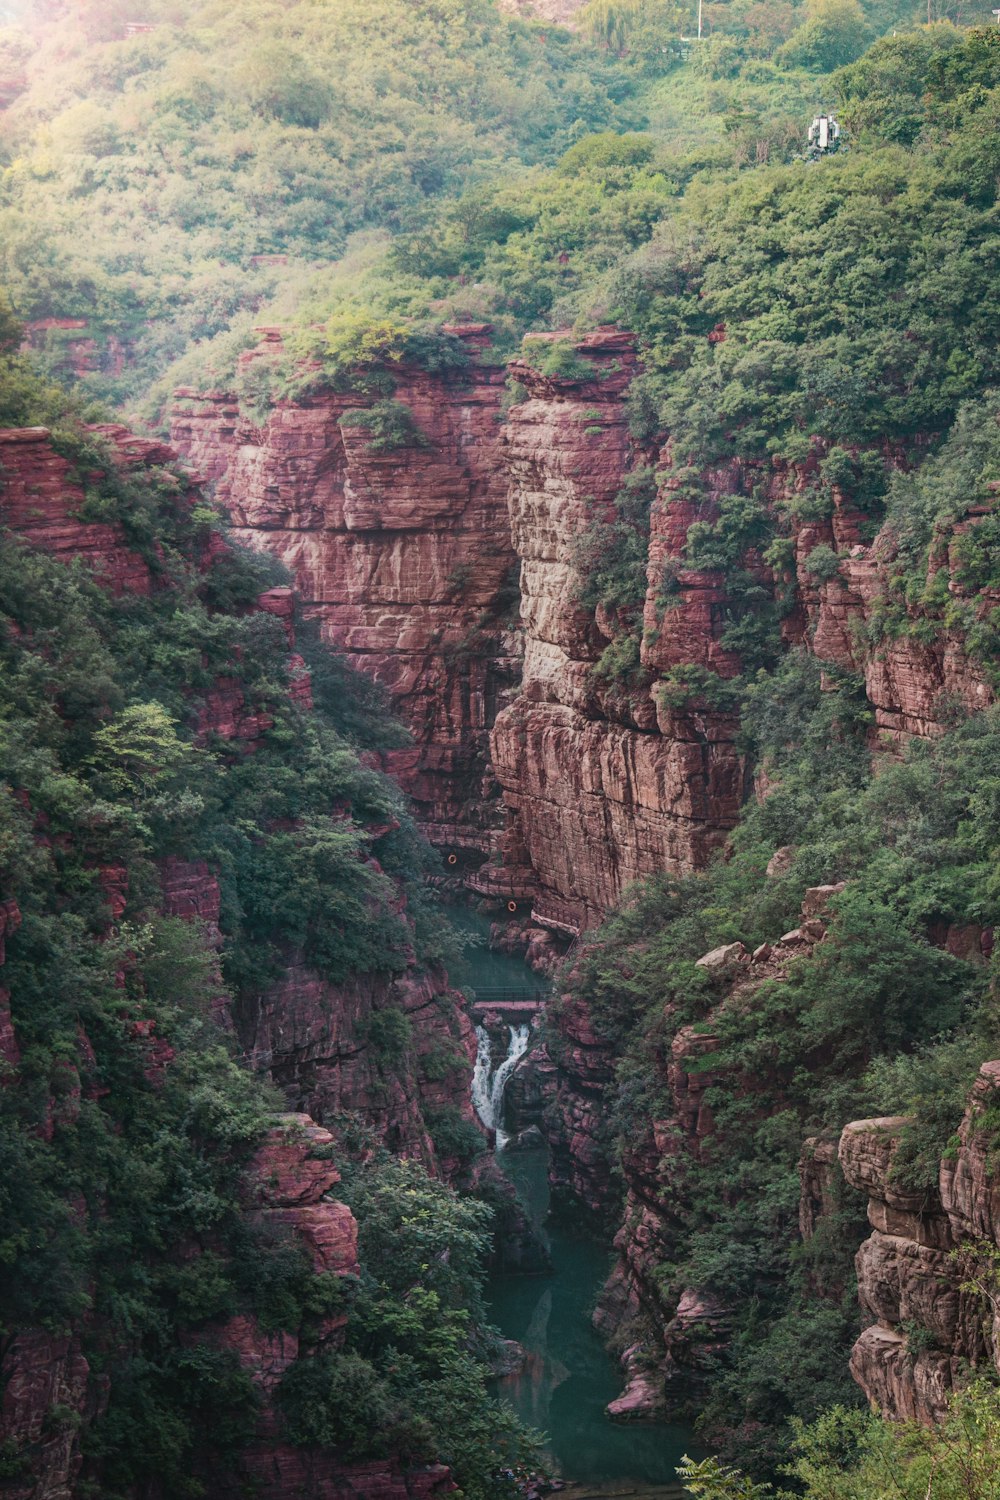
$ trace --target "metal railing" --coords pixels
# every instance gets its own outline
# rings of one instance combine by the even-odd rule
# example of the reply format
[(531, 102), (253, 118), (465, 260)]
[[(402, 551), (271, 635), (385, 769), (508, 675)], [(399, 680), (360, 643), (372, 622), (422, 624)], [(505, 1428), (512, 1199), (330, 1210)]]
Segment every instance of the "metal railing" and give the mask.
[(547, 997), (547, 991), (539, 989), (504, 987), (472, 986), (473, 1005), (502, 1006), (516, 1004), (529, 1004), (540, 1005)]

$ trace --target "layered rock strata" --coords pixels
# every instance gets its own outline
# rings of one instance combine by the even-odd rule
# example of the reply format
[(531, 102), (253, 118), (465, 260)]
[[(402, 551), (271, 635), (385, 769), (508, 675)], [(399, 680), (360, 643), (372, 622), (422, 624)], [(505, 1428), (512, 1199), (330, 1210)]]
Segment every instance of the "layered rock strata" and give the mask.
[[(967, 629), (943, 622), (943, 605), (906, 605), (891, 599), (890, 579), (897, 566), (897, 541), (887, 525), (871, 541), (870, 519), (850, 489), (821, 479), (831, 446), (819, 437), (801, 462), (728, 460), (693, 472), (678, 465), (670, 440), (656, 453), (636, 451), (629, 438), (623, 397), (634, 363), (626, 335), (604, 331), (575, 343), (576, 360), (591, 365), (595, 377), (544, 375), (523, 360), (511, 368), (528, 398), (509, 412), (503, 443), (513, 539), (521, 564), (524, 676), (520, 695), (500, 714), (492, 736), (493, 761), (508, 811), (503, 873), (515, 896), (531, 895), (537, 920), (572, 930), (592, 925), (619, 900), (628, 882), (659, 872), (702, 867), (735, 824), (746, 789), (744, 767), (735, 747), (737, 721), (725, 708), (725, 683), (745, 667), (727, 636), (735, 608), (724, 569), (693, 565), (689, 538), (744, 507), (764, 503), (795, 562), (785, 571), (764, 559), (752, 542), (738, 542), (734, 565), (777, 609), (783, 643), (861, 676), (873, 711), (872, 747), (878, 750), (941, 733), (957, 711), (977, 711), (994, 700), (988, 670), (969, 650)], [(657, 468), (657, 493), (650, 512), (647, 578), (638, 670), (616, 681), (601, 661), (606, 649), (620, 638), (621, 620), (580, 606), (579, 539), (592, 524), (613, 520), (615, 494), (645, 464)], [(927, 591), (982, 625), (1000, 604), (997, 591), (963, 585), (957, 547), (963, 535), (992, 515), (996, 498), (988, 488), (936, 536), (928, 561)], [(906, 467), (907, 455), (888, 446), (877, 458), (887, 471)], [(809, 563), (820, 547), (823, 566)]]
[[(24, 326), (23, 348), (41, 356), (47, 369), (62, 380), (81, 379), (97, 371), (113, 377), (120, 376), (126, 364), (127, 352), (125, 345), (114, 335), (92, 327), (89, 318), (52, 316), (28, 321)], [(0, 109), (5, 108), (4, 81), (0, 78)]]
[(868, 1195), (868, 1215), (873, 1232), (860, 1248), (856, 1260), (861, 1311), (869, 1321), (852, 1351), (851, 1371), (868, 1398), (890, 1417), (932, 1422), (943, 1416), (949, 1394), (974, 1368), (1000, 1373), (1000, 1322), (995, 1265), (1000, 1243), (1000, 1188), (995, 1169), (995, 1113), (1000, 1096), (1000, 1061), (983, 1064), (960, 1127), (956, 1150), (941, 1161), (937, 1186), (920, 1190), (908, 1189), (893, 1167), (907, 1119), (897, 1117), (853, 1122), (844, 1129), (839, 1146), (840, 1163), (847, 1181)]
[[(26, 542), (66, 562), (81, 557), (116, 594), (151, 592), (151, 577), (147, 562), (129, 543), (120, 523), (86, 520), (85, 476), (53, 448), (49, 430), (43, 427), (0, 430), (0, 523), (24, 538)], [(139, 447), (118, 447), (122, 462), (140, 462), (145, 451), (158, 456), (163, 452), (162, 445), (135, 440)], [(118, 429), (103, 429), (112, 434)]]
[(559, 1008), (557, 1065), (554, 1090), (550, 1079), (548, 1085), (550, 1103), (545, 1116), (551, 1155), (549, 1173), (555, 1205), (579, 1204), (587, 1210), (593, 1232), (606, 1236), (611, 1232), (618, 1195), (609, 1169), (608, 1150), (609, 1134), (605, 1106), (605, 1092), (614, 1074), (614, 1050), (594, 1032), (584, 1003), (566, 994)]
[[(206, 478), (216, 481), (218, 497), (230, 512), (237, 538), (273, 551), (291, 570), (306, 610), (357, 668), (380, 682), (412, 736), (412, 747), (382, 752), (382, 763), (408, 793), (427, 835), (464, 865), (469, 855), (481, 856), (489, 845), (495, 799), (486, 762), (487, 736), (498, 705), (516, 673), (516, 639), (507, 628), (515, 561), (510, 542), (498, 445), (503, 369), (481, 361), (487, 328), (472, 324), (451, 330), (466, 346), (470, 360), (464, 368), (432, 374), (415, 367), (393, 366), (394, 400), (409, 410), (415, 431), (378, 452), (366, 427), (351, 424), (351, 414), (372, 407), (377, 397), (360, 389), (344, 395), (325, 390), (277, 406), (262, 428), (242, 418), (233, 396), (178, 391), (171, 425), (172, 440)], [(281, 334), (272, 329), (248, 361), (273, 359)]]
[[(539, 336), (509, 369), (520, 398), (500, 421), (501, 369), (483, 362), (489, 330), (479, 324), (454, 330), (475, 358), (464, 370), (430, 373), (394, 366), (395, 397), (416, 425), (389, 449), (352, 421), (375, 397), (322, 390), (278, 405), (261, 429), (241, 417), (233, 396), (179, 391), (173, 419), (174, 440), (201, 472), (214, 480), (242, 538), (275, 551), (290, 566), (309, 609), (360, 668), (382, 682), (414, 737), (411, 748), (383, 752), (383, 762), (412, 796), (425, 829), (465, 873), (489, 850), (492, 857), (469, 882), (480, 893), (509, 900), (553, 930), (572, 934), (599, 921), (635, 879), (702, 866), (735, 824), (746, 789), (733, 714), (699, 683), (724, 682), (743, 670), (739, 653), (726, 641), (733, 608), (722, 567), (696, 567), (688, 556), (691, 527), (713, 527), (735, 500), (766, 503), (787, 535), (795, 566), (783, 574), (746, 544), (737, 565), (781, 605), (784, 642), (864, 675), (878, 742), (938, 733), (957, 703), (973, 709), (990, 702), (993, 690), (956, 629), (883, 628), (884, 598), (895, 542), (886, 532), (869, 544), (866, 515), (849, 490), (821, 481), (829, 446), (817, 437), (801, 462), (729, 460), (696, 472), (676, 464), (672, 444), (647, 452), (630, 438), (625, 397), (637, 363), (630, 336), (611, 328), (567, 342), (565, 335)], [(615, 499), (626, 481), (648, 467), (659, 476), (649, 527), (647, 588), (634, 671), (608, 670), (605, 656), (621, 644), (623, 622), (614, 611), (582, 607), (581, 537), (615, 518)], [(955, 538), (990, 510), (990, 497), (972, 496), (967, 514), (932, 550), (931, 576), (946, 570), (948, 594), (962, 600), (953, 557)], [(513, 565), (520, 569), (520, 626), (512, 632), (501, 617)], [(271, 329), (247, 363), (274, 359), (281, 335)], [(818, 546), (833, 554), (833, 564), (814, 574), (808, 560)], [(496, 843), (496, 782), (501, 791), (507, 825)], [(887, 450), (879, 459), (890, 469), (906, 464), (906, 454)], [(967, 601), (981, 616), (997, 603), (986, 596)], [(569, 349), (570, 360), (546, 357), (553, 342)]]
[[(632, 882), (663, 870), (687, 871), (704, 863), (736, 821), (742, 791), (742, 765), (732, 746), (734, 721), (706, 710), (680, 714), (665, 707), (647, 686), (623, 687), (598, 669), (602, 655), (619, 633), (619, 622), (580, 605), (579, 541), (594, 523), (614, 521), (616, 497), (630, 473), (651, 459), (631, 441), (624, 398), (637, 364), (630, 335), (603, 329), (574, 343), (575, 373), (546, 375), (522, 359), (510, 367), (527, 398), (509, 411), (503, 442), (512, 537), (521, 565), (521, 614), (525, 637), (521, 694), (498, 717), (491, 739), (493, 764), (508, 812), (503, 873), (494, 877), (497, 889), (507, 874), (532, 894), (536, 919), (573, 933), (600, 920)], [(704, 636), (704, 612), (694, 607), (671, 623), (684, 660), (712, 654)], [(657, 598), (665, 544), (658, 540), (650, 552), (651, 596)], [(643, 667), (661, 665), (644, 644)], [(676, 514), (665, 523), (676, 532), (682, 521)]]

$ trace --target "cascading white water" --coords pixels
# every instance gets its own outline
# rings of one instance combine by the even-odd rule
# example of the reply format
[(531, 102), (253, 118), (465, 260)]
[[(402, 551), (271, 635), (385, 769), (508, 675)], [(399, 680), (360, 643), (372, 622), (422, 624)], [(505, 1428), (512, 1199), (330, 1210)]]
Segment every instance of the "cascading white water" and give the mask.
[(490, 1115), (491, 1108), (490, 1087), (490, 1078), (492, 1063), (491, 1041), (488, 1032), (484, 1026), (478, 1024), (475, 1028), (477, 1040), (477, 1053), (471, 1087), (471, 1097), (473, 1105), (482, 1123), (492, 1129)]
[(497, 1136), (497, 1147), (502, 1147), (506, 1138), (500, 1129), (503, 1116), (503, 1098), (506, 1084), (517, 1063), (528, 1049), (530, 1033), (530, 1027), (523, 1023), (520, 1027), (509, 1027), (510, 1039), (508, 1054), (494, 1075), (491, 1091), (491, 1111)]
[(530, 1025), (508, 1027), (510, 1040), (507, 1055), (491, 1078), (492, 1058), (491, 1043), (486, 1027), (476, 1026), (478, 1047), (472, 1085), (472, 1101), (482, 1123), (488, 1128), (496, 1131), (498, 1146), (502, 1146), (504, 1139), (500, 1126), (502, 1119), (504, 1091), (508, 1080), (518, 1062), (528, 1049), (530, 1037)]

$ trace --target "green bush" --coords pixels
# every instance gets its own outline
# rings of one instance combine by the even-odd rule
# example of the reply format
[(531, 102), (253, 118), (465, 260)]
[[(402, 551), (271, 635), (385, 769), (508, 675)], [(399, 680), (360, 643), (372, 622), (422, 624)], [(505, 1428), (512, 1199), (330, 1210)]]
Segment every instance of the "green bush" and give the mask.
[(864, 51), (872, 36), (864, 11), (857, 0), (810, 0), (806, 7), (807, 18), (777, 53), (778, 60), (789, 66), (798, 66), (828, 72), (852, 62)]
[(577, 352), (575, 341), (570, 338), (548, 340), (530, 339), (525, 343), (525, 357), (532, 366), (544, 375), (552, 378), (576, 382), (595, 379), (595, 367)]
[(461, 1163), (468, 1163), (485, 1152), (486, 1144), (482, 1133), (454, 1107), (447, 1107), (439, 1110), (427, 1111), (426, 1122), (437, 1153), (442, 1159), (457, 1160)]
[(982, 1378), (951, 1396), (945, 1421), (928, 1427), (912, 1421), (884, 1422), (877, 1413), (834, 1408), (811, 1426), (797, 1424), (793, 1460), (783, 1471), (793, 1486), (774, 1491), (770, 1485), (760, 1485), (714, 1458), (696, 1462), (685, 1458), (678, 1472), (688, 1493), (700, 1500), (787, 1500), (798, 1494), (809, 1500), (881, 1500), (889, 1491), (901, 1500), (924, 1500), (929, 1491), (944, 1500), (986, 1500), (993, 1486), (1000, 1459), (1000, 1403), (996, 1389)]
[(390, 1007), (373, 1012), (365, 1024), (363, 1034), (381, 1064), (391, 1070), (403, 1061), (412, 1038), (412, 1026), (409, 1018), (400, 1007)]
[(841, 556), (827, 544), (819, 542), (800, 563), (801, 570), (810, 578), (818, 583), (828, 582), (838, 575), (842, 562)]
[(344, 413), (340, 419), (342, 427), (362, 430), (370, 435), (366, 444), (367, 450), (373, 454), (389, 453), (405, 447), (428, 447), (430, 440), (418, 427), (409, 408), (403, 403), (387, 399), (370, 408), (350, 410)]

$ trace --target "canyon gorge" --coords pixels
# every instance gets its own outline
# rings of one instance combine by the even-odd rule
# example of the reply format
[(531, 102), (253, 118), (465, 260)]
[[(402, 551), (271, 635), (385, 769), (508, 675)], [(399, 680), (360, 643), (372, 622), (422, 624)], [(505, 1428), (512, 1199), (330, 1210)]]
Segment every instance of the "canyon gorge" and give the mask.
[[(976, 6), (925, 17), (901, 0), (706, 1), (695, 13), (660, 0), (291, 0), (279, 7), (150, 0), (140, 16), (113, 0), (9, 0), (0, 39), (0, 1500), (539, 1500), (543, 1494), (674, 1496), (886, 1500), (970, 1500), (962, 1442), (1000, 1472), (1000, 949), (1000, 377), (994, 256), (1000, 177), (1000, 32)], [(838, 131), (820, 141), (808, 122), (836, 99)]]
[[(765, 562), (755, 545), (738, 560), (780, 605), (782, 649), (809, 651), (829, 669), (859, 674), (870, 711), (870, 752), (894, 755), (913, 738), (939, 737), (956, 711), (974, 713), (993, 702), (991, 679), (958, 628), (926, 630), (877, 630), (897, 552), (891, 527), (874, 534), (848, 480), (834, 486), (828, 515), (812, 520), (806, 504), (832, 445), (816, 436), (804, 461), (728, 462), (676, 479), (670, 440), (651, 451), (630, 437), (626, 399), (637, 365), (631, 336), (610, 328), (573, 340), (574, 374), (544, 374), (530, 359), (568, 334), (533, 339), (506, 372), (518, 399), (500, 406), (505, 372), (491, 362), (488, 327), (452, 329), (477, 355), (471, 367), (439, 377), (403, 370), (395, 381), (421, 432), (421, 445), (370, 456), (341, 417), (355, 399), (318, 390), (304, 402), (281, 402), (262, 428), (241, 417), (233, 395), (177, 392), (171, 437), (201, 475), (213, 478), (241, 539), (275, 552), (292, 571), (303, 605), (329, 639), (383, 685), (414, 738), (412, 749), (384, 753), (381, 761), (413, 798), (426, 835), (452, 857), (470, 893), (510, 902), (519, 939), (544, 954), (598, 924), (636, 880), (703, 868), (734, 828), (746, 797), (768, 797), (766, 766), (751, 783), (734, 712), (694, 680), (681, 701), (663, 691), (670, 671), (692, 667), (724, 684), (742, 669), (739, 653), (720, 640), (733, 610), (724, 569), (699, 568), (689, 557), (690, 528), (714, 524), (733, 497), (760, 496), (789, 536), (784, 568)], [(711, 1030), (680, 1028), (663, 1065), (672, 1111), (629, 1145), (623, 1164), (628, 1199), (616, 1241), (620, 1256), (598, 1317), (605, 1332), (652, 1314), (659, 1348), (628, 1351), (633, 1373), (618, 1415), (663, 1409), (663, 1390), (648, 1366), (681, 1385), (728, 1332), (728, 1309), (690, 1288), (664, 1297), (658, 1270), (676, 1250), (675, 1204), (693, 1167), (713, 1154)], [(965, 1273), (947, 1251), (970, 1235), (918, 1194), (896, 1215), (887, 1159), (868, 1181), (851, 1152), (870, 1137), (865, 1122), (847, 1126), (840, 1154), (847, 1185), (872, 1192), (875, 1235), (857, 1254), (863, 1311), (879, 1320), (861, 1336), (851, 1363), (855, 1378), (888, 1415), (938, 1418), (961, 1361), (981, 1358), (981, 1296), (957, 1291)], [(555, 1019), (558, 1066), (536, 1048), (517, 1077), (542, 1082), (555, 1188), (610, 1226), (618, 1194), (608, 1162), (607, 1101), (616, 1053), (593, 1029), (584, 999), (569, 994)], [(609, 524), (628, 476), (654, 467), (658, 481), (649, 519), (638, 670), (625, 682), (601, 672), (602, 655), (624, 628), (613, 612), (583, 605), (579, 539), (595, 523)], [(800, 926), (752, 955), (730, 948), (703, 961), (742, 1004), (752, 1003), (754, 982), (781, 980), (789, 961), (803, 962), (824, 937), (823, 890), (807, 891)], [(992, 499), (973, 492), (952, 525), (935, 534), (928, 576), (988, 621), (998, 597), (960, 581), (956, 542), (992, 514)], [(944, 1330), (941, 1353), (908, 1355), (904, 1327), (929, 1280), (936, 1300), (969, 1302)], [(803, 1159), (803, 1231), (812, 1234), (840, 1176), (832, 1144)], [(961, 926), (933, 936), (949, 952), (986, 963), (993, 931)], [(907, 466), (907, 456), (886, 445), (874, 455), (887, 472)], [(808, 557), (818, 547), (833, 555), (828, 577), (811, 575)], [(519, 570), (520, 610), (510, 607), (511, 564)], [(979, 1193), (992, 1194), (980, 1152)]]
[[(234, 394), (178, 390), (171, 411), (171, 441), (229, 512), (237, 539), (274, 552), (291, 571), (304, 612), (359, 669), (381, 683), (413, 739), (411, 748), (383, 752), (382, 764), (411, 797), (425, 835), (471, 876), (471, 889), (522, 903), (544, 927), (573, 936), (599, 922), (632, 883), (657, 872), (701, 869), (735, 826), (748, 791), (734, 714), (691, 687), (679, 705), (661, 682), (675, 668), (705, 670), (725, 682), (742, 670), (740, 655), (720, 642), (736, 604), (727, 596), (725, 572), (691, 566), (686, 550), (690, 527), (715, 524), (726, 500), (763, 492), (772, 515), (791, 515), (788, 566), (778, 571), (750, 549), (739, 559), (781, 605), (782, 644), (864, 676), (875, 748), (939, 734), (951, 710), (980, 711), (994, 700), (987, 672), (964, 648), (961, 630), (939, 630), (929, 642), (907, 631), (867, 644), (895, 560), (891, 532), (861, 541), (866, 513), (835, 485), (829, 518), (798, 519), (794, 503), (814, 488), (831, 444), (817, 436), (805, 462), (740, 462), (708, 467), (692, 486), (673, 477), (670, 440), (653, 451), (630, 437), (626, 397), (637, 366), (632, 337), (613, 328), (570, 341), (568, 333), (536, 337), (531, 348), (569, 341), (584, 373), (544, 375), (524, 357), (505, 369), (490, 362), (488, 326), (448, 328), (475, 356), (467, 367), (435, 376), (416, 369), (398, 375), (395, 396), (411, 410), (421, 439), (376, 454), (350, 419), (360, 397), (318, 391), (301, 402), (281, 401), (262, 427), (242, 415)], [(614, 500), (630, 477), (654, 465), (659, 481), (649, 520), (646, 593), (635, 685), (601, 669), (602, 655), (625, 628), (611, 611), (583, 606), (578, 540), (592, 525), (614, 520)], [(998, 602), (992, 593), (962, 588), (949, 561), (956, 538), (991, 514), (991, 502), (971, 495), (964, 515), (936, 539), (930, 574), (987, 619)], [(833, 550), (836, 570), (825, 580), (810, 575), (807, 560), (816, 547)], [(265, 329), (265, 342), (243, 358), (248, 366), (270, 354), (281, 333)], [(888, 449), (875, 455), (890, 473), (905, 457)], [(502, 407), (506, 378), (517, 385), (518, 402)]]
[[(92, 429), (123, 473), (188, 462), (184, 506), (210, 482), (239, 540), (276, 553), (295, 581), (260, 592), (254, 608), (274, 623), (284, 649), (288, 701), (299, 714), (311, 713), (310, 674), (296, 648), (295, 609), (384, 690), (412, 736), (406, 748), (366, 752), (410, 797), (424, 834), (448, 856), (449, 885), (506, 912), (511, 943), (547, 969), (646, 876), (696, 872), (725, 844), (747, 798), (768, 801), (767, 767), (750, 778), (735, 713), (698, 679), (680, 695), (662, 689), (672, 670), (693, 667), (725, 684), (742, 664), (721, 639), (729, 613), (726, 573), (690, 562), (690, 528), (716, 522), (728, 498), (763, 492), (777, 516), (812, 483), (829, 446), (817, 438), (805, 462), (708, 467), (696, 497), (674, 474), (670, 441), (652, 453), (630, 437), (624, 400), (637, 367), (631, 336), (608, 328), (575, 340), (573, 375), (545, 374), (523, 357), (507, 371), (490, 360), (488, 327), (450, 329), (477, 357), (458, 372), (399, 371), (396, 389), (414, 413), (420, 444), (374, 454), (345, 417), (359, 397), (323, 391), (278, 405), (262, 428), (242, 416), (231, 394), (176, 392), (171, 448), (113, 425)], [(255, 1066), (279, 1085), (291, 1109), (252, 1162), (245, 1201), (300, 1238), (318, 1275), (356, 1275), (357, 1221), (331, 1194), (338, 1174), (312, 1151), (334, 1139), (315, 1121), (356, 1119), (393, 1149), (455, 1179), (464, 1176), (463, 1147), (434, 1141), (434, 1121), (473, 1122), (468, 1085), (476, 1048), (466, 1002), (435, 963), (333, 983), (289, 944), (272, 979), (227, 999), (219, 972), (213, 1015)], [(983, 1312), (997, 1232), (991, 1152), (979, 1126), (997, 1065), (987, 1063), (935, 1192), (894, 1187), (891, 1163), (904, 1120), (850, 1122), (840, 1139), (808, 1140), (802, 1157), (801, 1235), (808, 1245), (828, 1214), (854, 1213), (867, 1192), (873, 1233), (857, 1252), (861, 1308), (871, 1318), (851, 1356), (854, 1378), (887, 1415), (937, 1419), (964, 1363), (997, 1359)], [(799, 926), (750, 953), (734, 942), (698, 960), (715, 996), (708, 1024), (680, 1026), (662, 1056), (668, 1111), (629, 1143), (621, 1164), (627, 1193), (615, 1240), (618, 1260), (595, 1319), (604, 1334), (642, 1327), (623, 1355), (626, 1390), (610, 1411), (622, 1419), (662, 1412), (675, 1387), (696, 1389), (705, 1359), (728, 1341), (732, 1309), (695, 1288), (665, 1289), (658, 1268), (674, 1256), (685, 1183), (716, 1151), (712, 1014), (753, 1004), (754, 990), (821, 952), (838, 884), (806, 890)], [(869, 751), (892, 756), (912, 737), (937, 738), (955, 711), (986, 708), (993, 689), (958, 629), (870, 640), (894, 556), (891, 533), (863, 542), (865, 514), (837, 488), (828, 519), (791, 525), (785, 573), (751, 547), (741, 561), (782, 605), (782, 643), (861, 677), (871, 712)], [(610, 1234), (619, 1214), (606, 1119), (616, 1051), (573, 988), (551, 1007), (549, 1047), (526, 1044), (513, 1092), (515, 1116), (544, 1124), (559, 1201), (580, 1205)], [(242, 1466), (263, 1495), (432, 1495), (450, 1488), (449, 1471), (345, 1463), (275, 1442), (271, 1396), (298, 1356), (337, 1346), (347, 1318), (339, 1313), (306, 1334), (275, 1337), (243, 1314), (213, 1332), (214, 1347), (232, 1351), (264, 1404)], [(43, 427), (1, 432), (4, 524), (27, 543), (64, 563), (80, 558), (115, 598), (157, 596), (157, 564), (116, 521), (85, 521), (84, 488)], [(79, 1344), (37, 1329), (18, 1334), (5, 1353), (4, 1429), (30, 1457), (31, 1479), (3, 1482), (11, 1497), (70, 1495), (82, 1458), (69, 1428), (50, 1433), (44, 1413), (56, 1402), (90, 1421), (103, 1403)], [(578, 539), (596, 522), (607, 524), (629, 475), (655, 468), (637, 670), (623, 682), (601, 672), (602, 655), (624, 628), (620, 617), (583, 605)], [(199, 740), (247, 761), (276, 719), (232, 662), (208, 675), (192, 703)], [(220, 947), (220, 880), (209, 862), (170, 855), (158, 863), (162, 913), (195, 924), (212, 953)], [(933, 541), (933, 568), (962, 599), (955, 540), (991, 515), (991, 502), (971, 493), (966, 511)], [(989, 960), (993, 929), (964, 925), (929, 934), (941, 949), (977, 964)], [(112, 934), (128, 902), (128, 870), (111, 864), (97, 871)], [(405, 1065), (386, 1066), (373, 1018), (390, 1011), (406, 1031)], [(19, 1079), (18, 1028), (2, 1010), (7, 1087)], [(69, 1099), (87, 1097), (90, 1042), (82, 1032)], [(807, 558), (820, 545), (836, 555), (831, 577), (812, 579)], [(172, 1052), (149, 1031), (146, 1070), (155, 1079)], [(376, 845), (396, 824), (382, 812), (360, 826)], [(209, 569), (227, 545), (213, 533), (198, 566)], [(781, 878), (790, 850), (774, 849), (768, 873)], [(54, 1095), (47, 1107), (50, 1131), (67, 1115)], [(912, 1352), (914, 1319), (935, 1341)], [(974, 609), (986, 619), (997, 601), (979, 590)], [(18, 931), (18, 905), (7, 902), (5, 932)], [(508, 376), (520, 399), (500, 406)]]

